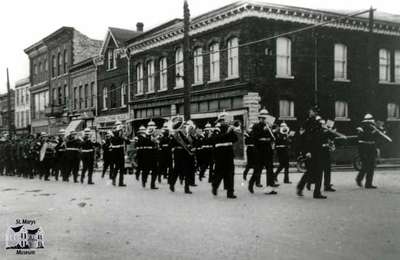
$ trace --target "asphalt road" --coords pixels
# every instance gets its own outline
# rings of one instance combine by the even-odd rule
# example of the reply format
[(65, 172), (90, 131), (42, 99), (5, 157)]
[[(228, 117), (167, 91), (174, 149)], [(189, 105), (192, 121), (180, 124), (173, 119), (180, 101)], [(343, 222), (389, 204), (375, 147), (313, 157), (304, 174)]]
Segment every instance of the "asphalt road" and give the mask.
[[(189, 195), (183, 193), (183, 187), (177, 185), (175, 193), (171, 193), (165, 183), (160, 185), (160, 190), (143, 189), (131, 175), (127, 177), (128, 187), (113, 187), (108, 180), (99, 178), (97, 173), (94, 179), (97, 184), (92, 186), (51, 181), (47, 182), (4, 176), (0, 176), (0, 232), (5, 233), (8, 226), (14, 224), (17, 218), (35, 219), (45, 232), (45, 249), (36, 250), (35, 255), (23, 256), (16, 255), (16, 251), (1, 249), (0, 259), (174, 259), (306, 259), (310, 260), (349, 259), (353, 260), (400, 259), (400, 170), (379, 170), (376, 175), (377, 190), (366, 190), (356, 186), (354, 180), (355, 172), (333, 172), (333, 181), (338, 192), (328, 194), (328, 200), (314, 200), (311, 192), (305, 192), (305, 197), (300, 198), (295, 195), (295, 184), (281, 184), (277, 196), (265, 195), (261, 189), (257, 189), (255, 194), (250, 194), (245, 186), (241, 186), (240, 175), (236, 175), (236, 200), (227, 200), (224, 192), (220, 190), (218, 197), (212, 197), (208, 183), (204, 182), (192, 189), (194, 193)], [(300, 174), (291, 174), (292, 182), (298, 181)]]

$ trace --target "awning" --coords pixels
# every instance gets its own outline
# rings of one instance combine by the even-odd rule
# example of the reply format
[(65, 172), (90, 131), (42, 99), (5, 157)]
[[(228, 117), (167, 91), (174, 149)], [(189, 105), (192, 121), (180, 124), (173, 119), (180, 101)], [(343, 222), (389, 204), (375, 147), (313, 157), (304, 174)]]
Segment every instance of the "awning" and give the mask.
[(77, 131), (81, 129), (77, 129), (80, 127), (84, 120), (72, 120), (69, 124), (67, 128), (65, 130), (67, 134), (71, 132), (72, 131)]

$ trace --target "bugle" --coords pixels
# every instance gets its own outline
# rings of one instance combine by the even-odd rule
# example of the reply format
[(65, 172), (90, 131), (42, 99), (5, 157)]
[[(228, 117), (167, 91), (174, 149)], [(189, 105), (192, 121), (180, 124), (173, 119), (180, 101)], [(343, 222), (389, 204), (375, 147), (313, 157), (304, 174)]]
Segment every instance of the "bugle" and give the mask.
[(392, 139), (388, 136), (382, 131), (377, 128), (376, 126), (372, 125), (371, 126), (373, 129), (374, 130), (382, 137), (389, 142), (392, 142)]

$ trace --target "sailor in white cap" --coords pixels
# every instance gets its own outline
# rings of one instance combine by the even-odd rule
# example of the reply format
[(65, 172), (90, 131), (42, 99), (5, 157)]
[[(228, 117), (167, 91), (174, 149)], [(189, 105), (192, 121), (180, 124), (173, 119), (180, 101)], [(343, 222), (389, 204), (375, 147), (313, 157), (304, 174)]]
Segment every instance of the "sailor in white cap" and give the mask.
[(94, 163), (95, 149), (95, 143), (92, 142), (90, 138), (91, 131), (89, 128), (85, 128), (84, 131), (84, 135), (83, 140), (81, 144), (81, 158), (83, 166), (81, 173), (80, 182), (83, 183), (85, 178), (86, 171), (88, 171), (88, 184), (94, 184), (92, 180)]
[(112, 179), (113, 168), (113, 164), (111, 158), (111, 139), (113, 135), (112, 131), (110, 130), (109, 129), (106, 133), (105, 138), (102, 142), (102, 145), (101, 145), (103, 152), (103, 162), (102, 177), (103, 179), (108, 168), (110, 168), (109, 179)]
[(356, 178), (356, 182), (358, 186), (362, 187), (362, 183), (365, 176), (365, 188), (370, 189), (374, 189), (378, 187), (373, 184), (374, 171), (377, 153), (376, 148), (376, 142), (380, 139), (391, 142), (391, 139), (382, 131), (377, 128), (375, 124), (375, 119), (371, 114), (367, 113), (364, 117), (359, 128), (357, 128), (358, 132), (358, 146), (359, 154), (361, 161), (361, 168)]
[(171, 142), (171, 136), (169, 131), (168, 124), (166, 121), (163, 125), (162, 131), (162, 135), (159, 139), (159, 148), (160, 146), (159, 155), (159, 171), (158, 180), (160, 183), (161, 179), (161, 175), (166, 180), (171, 173), (172, 169), (172, 153), (170, 144)]
[(113, 137), (111, 137), (111, 159), (114, 165), (112, 180), (113, 185), (116, 185), (116, 180), (118, 173), (119, 175), (119, 181), (118, 186), (123, 187), (127, 185), (124, 183), (125, 161), (125, 144), (129, 144), (130, 140), (124, 136), (123, 135), (123, 125), (118, 122), (117, 121)]
[(289, 134), (290, 129), (284, 121), (280, 125), (279, 131), (276, 135), (275, 148), (277, 152), (278, 162), (279, 160), (279, 165), (275, 173), (276, 182), (277, 181), (279, 173), (283, 170), (284, 170), (284, 183), (291, 183), (289, 179), (289, 147), (292, 141), (291, 137)]
[(69, 181), (69, 178), (72, 173), (74, 181), (76, 184), (78, 181), (78, 175), (80, 160), (80, 155), (81, 141), (75, 136), (77, 135), (76, 131), (72, 130), (69, 134), (66, 140), (66, 152), (65, 156), (67, 167), (65, 175), (64, 181)]

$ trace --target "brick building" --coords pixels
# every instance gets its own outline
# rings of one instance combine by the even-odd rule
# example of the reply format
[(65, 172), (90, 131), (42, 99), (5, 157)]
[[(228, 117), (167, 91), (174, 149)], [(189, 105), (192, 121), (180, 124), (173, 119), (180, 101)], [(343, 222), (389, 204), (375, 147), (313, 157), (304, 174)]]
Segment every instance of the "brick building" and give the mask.
[[(258, 108), (265, 107), (280, 121), (286, 121), (295, 130), (305, 118), (307, 108), (316, 103), (320, 106), (323, 117), (335, 120), (338, 130), (347, 134), (352, 134), (366, 112), (373, 113), (378, 120), (384, 121), (389, 134), (396, 141), (384, 148), (386, 155), (400, 155), (400, 117), (399, 113), (400, 95), (400, 22), (395, 16), (376, 14), (373, 24), (369, 25), (369, 17), (343, 18), (343, 14), (333, 12), (245, 1), (240, 1), (191, 19), (190, 30), (192, 53), (190, 78), (192, 83), (191, 94), (191, 107), (192, 117), (200, 127), (213, 119), (224, 109), (232, 113), (247, 126), (257, 119)], [(174, 19), (129, 40), (127, 44), (130, 55), (132, 88), (131, 92), (130, 113), (136, 119), (141, 118), (168, 117), (183, 113), (183, 64), (177, 62), (182, 61), (183, 25), (181, 19)], [(244, 44), (323, 22), (333, 21), (323, 27), (261, 41), (256, 44)]]
[(30, 132), (31, 117), (30, 108), (30, 84), (29, 77), (17, 81), (15, 84), (15, 125), (17, 134), (29, 134)]
[[(15, 103), (14, 105), (15, 99), (15, 91), (11, 89), (10, 91), (10, 95), (11, 119), (8, 112), (9, 111), (8, 106), (8, 93), (2, 94), (0, 94), (0, 132), (3, 133), (3, 132), (8, 133), (13, 132), (15, 129), (14, 119), (15, 115)], [(9, 123), (11, 120), (11, 130)]]
[(127, 52), (126, 54), (126, 43), (128, 40), (140, 35), (143, 30), (143, 24), (139, 23), (138, 22), (136, 31), (110, 27), (107, 32), (100, 54), (101, 58), (97, 65), (98, 103), (98, 116), (96, 119), (96, 125), (101, 129), (108, 129), (118, 120), (124, 122), (130, 118), (128, 111), (128, 93), (131, 89), (127, 87), (130, 85), (129, 78), (130, 65)]
[(24, 50), (29, 57), (30, 63), (30, 74), (32, 102), (32, 133), (44, 131), (54, 134), (61, 128), (65, 128), (70, 123), (69, 114), (71, 105), (68, 101), (70, 100), (70, 80), (69, 67), (97, 54), (101, 45), (101, 41), (91, 39), (70, 26), (61, 28)]

